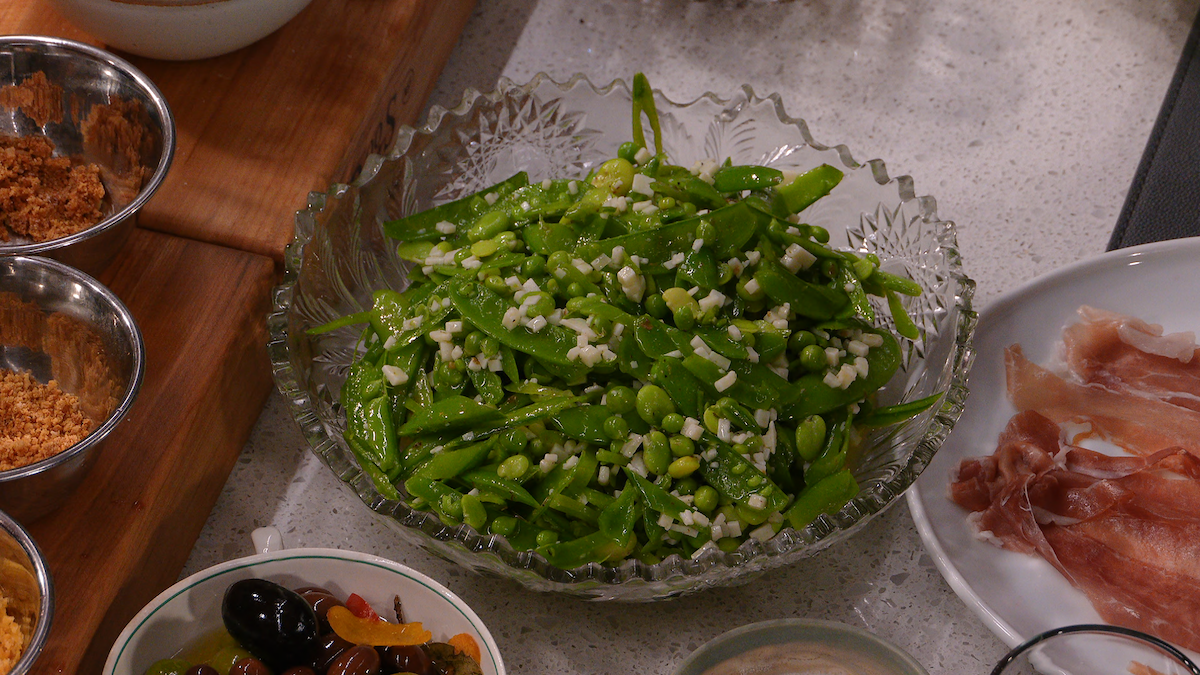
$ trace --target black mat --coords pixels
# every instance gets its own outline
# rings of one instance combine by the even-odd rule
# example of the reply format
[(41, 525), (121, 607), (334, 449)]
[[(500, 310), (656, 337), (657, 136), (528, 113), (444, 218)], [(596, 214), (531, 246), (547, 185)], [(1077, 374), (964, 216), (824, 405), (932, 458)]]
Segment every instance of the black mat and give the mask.
[(1151, 242), (1200, 235), (1200, 15), (1194, 24), (1128, 194), (1117, 224), (1108, 245), (1109, 250)]

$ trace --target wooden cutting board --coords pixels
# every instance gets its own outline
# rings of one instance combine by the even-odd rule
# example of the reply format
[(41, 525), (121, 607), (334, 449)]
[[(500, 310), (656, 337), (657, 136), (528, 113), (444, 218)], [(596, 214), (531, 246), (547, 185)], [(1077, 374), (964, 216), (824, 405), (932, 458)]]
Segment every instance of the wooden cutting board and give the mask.
[[(353, 177), (368, 153), (387, 150), (399, 125), (416, 121), (474, 5), (474, 0), (316, 0), (276, 34), (235, 53), (196, 62), (165, 62), (124, 55), (161, 87), (176, 117), (178, 147), (170, 174), (139, 218), (139, 228), (119, 258), (100, 277), (129, 307), (144, 333), (147, 351), (146, 378), (130, 417), (108, 439), (88, 480), (61, 510), (32, 525), (31, 532), (47, 556), (56, 587), (56, 613), (48, 642), (34, 674), (99, 673), (112, 643), (131, 617), (179, 574), (272, 387), (266, 351), (265, 319), (284, 248), (292, 236), (294, 211), (307, 205), (307, 193)], [(104, 46), (61, 18), (45, 0), (0, 1), (0, 34), (40, 34), (64, 37)]]
[[(273, 257), (278, 262), (292, 235), (294, 212), (305, 205), (308, 191), (326, 191), (332, 182), (345, 182), (355, 177), (368, 153), (388, 150), (400, 125), (415, 123), (473, 8), (475, 0), (316, 0), (277, 32), (251, 46), (217, 58), (175, 63), (122, 54), (151, 78), (162, 91), (175, 115), (178, 143), (173, 166), (160, 191), (143, 211), (140, 226)], [(102, 45), (65, 21), (45, 0), (0, 1), (0, 33), (56, 35)]]

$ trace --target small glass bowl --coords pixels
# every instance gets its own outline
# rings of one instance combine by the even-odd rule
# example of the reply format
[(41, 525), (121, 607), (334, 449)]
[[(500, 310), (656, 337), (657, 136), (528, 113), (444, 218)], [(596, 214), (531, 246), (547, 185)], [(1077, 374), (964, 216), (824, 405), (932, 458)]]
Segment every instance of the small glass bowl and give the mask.
[(268, 347), (277, 384), (314, 452), (369, 506), (406, 539), (473, 570), (514, 579), (533, 589), (559, 591), (594, 599), (646, 601), (747, 581), (765, 570), (800, 560), (849, 536), (898, 498), (923, 470), (960, 415), (976, 317), (970, 306), (974, 285), (963, 273), (953, 224), (937, 219), (934, 199), (915, 195), (910, 177), (889, 178), (882, 161), (856, 162), (846, 147), (816, 144), (803, 121), (787, 116), (778, 95), (758, 97), (747, 85), (726, 98), (709, 93), (689, 103), (674, 103), (655, 92), (666, 151), (673, 162), (687, 167), (704, 157), (804, 171), (828, 162), (847, 174), (836, 189), (804, 212), (804, 221), (830, 230), (832, 244), (878, 255), (886, 270), (912, 276), (926, 292), (905, 302), (923, 337), (905, 347), (901, 369), (880, 393), (881, 403), (890, 404), (947, 392), (940, 405), (903, 424), (868, 435), (855, 475), (863, 490), (836, 515), (822, 516), (801, 531), (786, 528), (768, 542), (748, 541), (732, 554), (709, 549), (693, 560), (673, 556), (653, 566), (631, 559), (614, 566), (591, 564), (571, 570), (556, 568), (533, 551), (516, 552), (503, 537), (478, 533), (468, 526), (446, 527), (436, 516), (381, 497), (343, 440), (345, 418), (337, 398), (360, 337), (353, 327), (313, 336), (307, 330), (370, 306), (372, 290), (404, 287), (409, 266), (397, 256), (396, 242), (385, 238), (381, 223), (467, 195), (523, 170), (534, 181), (584, 175), (630, 138), (631, 92), (622, 80), (599, 88), (580, 75), (562, 84), (542, 74), (522, 86), (502, 78), (496, 90), (485, 95), (470, 89), (454, 111), (434, 106), (424, 127), (402, 129), (389, 156), (370, 158), (357, 181), (310, 195), (310, 207), (297, 215), (295, 238), (285, 253), (285, 280), (275, 291)]
[(1131, 628), (1102, 624), (1078, 624), (1052, 629), (1038, 634), (1016, 646), (1001, 659), (992, 671), (990, 675), (1129, 675), (1200, 675), (1200, 667), (1178, 648), (1159, 638)]

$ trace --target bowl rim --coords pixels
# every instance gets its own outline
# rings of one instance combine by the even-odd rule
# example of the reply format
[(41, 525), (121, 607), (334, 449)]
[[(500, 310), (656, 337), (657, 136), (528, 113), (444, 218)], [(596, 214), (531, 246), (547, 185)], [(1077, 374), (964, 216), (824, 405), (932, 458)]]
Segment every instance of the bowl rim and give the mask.
[[(730, 644), (758, 634), (772, 634), (793, 631), (797, 629), (823, 631), (843, 635), (878, 646), (912, 669), (913, 674), (927, 675), (925, 668), (910, 654), (892, 642), (863, 628), (837, 621), (802, 617), (788, 617), (757, 622), (737, 627), (718, 635), (702, 645), (686, 657), (673, 671), (674, 675), (686, 675), (694, 671), (697, 675), (718, 664), (712, 664), (703, 671), (696, 670), (695, 666), (711, 654)], [(738, 654), (746, 653), (752, 649), (769, 644), (784, 644), (783, 640), (769, 642), (743, 649)]]
[(164, 96), (150, 78), (129, 62), (105, 50), (77, 41), (64, 38), (38, 35), (23, 34), (0, 36), (0, 48), (11, 46), (28, 46), (74, 53), (109, 66), (131, 80), (148, 95), (162, 123), (162, 151), (159, 161), (152, 174), (132, 201), (120, 210), (90, 227), (70, 235), (43, 242), (35, 242), (23, 244), (0, 244), (0, 255), (39, 255), (85, 241), (111, 229), (141, 209), (157, 191), (164, 180), (173, 161), (177, 143), (174, 116)]
[(40, 548), (23, 526), (5, 512), (0, 510), (0, 528), (6, 531), (16, 539), (32, 563), (41, 596), (39, 604), (39, 616), (29, 643), (11, 670), (11, 675), (23, 675), (29, 672), (44, 648), (52, 625), (55, 606), (53, 581), (48, 564)]
[[(307, 391), (301, 388), (287, 348), (290, 334), (288, 319), (306, 245), (312, 240), (319, 217), (332, 198), (341, 198), (375, 179), (386, 161), (402, 158), (418, 135), (434, 135), (447, 116), (466, 117), (476, 106), (499, 101), (508, 96), (528, 95), (546, 85), (566, 94), (583, 85), (598, 97), (619, 90), (630, 96), (630, 87), (621, 77), (599, 86), (585, 74), (576, 73), (564, 83), (541, 71), (524, 84), (500, 76), (495, 89), (486, 93), (467, 87), (459, 104), (450, 110), (433, 104), (422, 126), (401, 125), (386, 156), (370, 154), (360, 172), (351, 184), (333, 183), (326, 192), (310, 192), (307, 208), (297, 211), (295, 235), (285, 250), (283, 280), (274, 288), (272, 309), (268, 317), (268, 349), (276, 385), (312, 450), (367, 507), (396, 526), (419, 537), (462, 549), (453, 560), (474, 569), (460, 558), (462, 554), (474, 560), (489, 553), (508, 570), (525, 573), (515, 579), (528, 587), (530, 574), (554, 590), (601, 599), (604, 589), (636, 584), (659, 585), (663, 590), (640, 600), (668, 598), (710, 587), (712, 583), (680, 589), (670, 583), (720, 569), (733, 570), (758, 560), (761, 571), (819, 552), (893, 506), (929, 463), (936, 449), (929, 437), (935, 433), (943, 440), (957, 422), (967, 398), (966, 375), (975, 357), (970, 345), (978, 317), (972, 306), (975, 284), (962, 267), (954, 222), (938, 219), (934, 197), (916, 195), (910, 175), (890, 177), (882, 159), (856, 162), (845, 144), (826, 146), (814, 140), (804, 120), (787, 115), (780, 93), (758, 96), (748, 83), (734, 89), (725, 97), (709, 91), (685, 102), (677, 102), (656, 88), (653, 92), (658, 103), (681, 109), (704, 102), (727, 106), (736, 100), (745, 105), (769, 104), (782, 124), (797, 128), (808, 147), (835, 151), (847, 168), (868, 171), (878, 184), (895, 184), (901, 204), (912, 204), (921, 221), (939, 226), (950, 267), (946, 274), (957, 286), (952, 312), (956, 320), (947, 322), (945, 331), (955, 341), (947, 362), (953, 365), (953, 375), (927, 429), (900, 472), (879, 484), (875, 494), (859, 494), (838, 513), (856, 513), (849, 525), (825, 514), (799, 532), (786, 526), (772, 541), (779, 541), (784, 550), (771, 550), (751, 539), (733, 553), (709, 550), (698, 558), (673, 562), (673, 556), (652, 565), (629, 557), (613, 567), (592, 563), (571, 569), (556, 568), (534, 551), (514, 552), (501, 536), (475, 532), (464, 526), (443, 529), (443, 535), (433, 536), (407, 515), (406, 504), (383, 497), (358, 465), (344, 459), (335, 467), (325, 453), (340, 446), (326, 430)], [(606, 570), (618, 570), (623, 579), (613, 579)], [(779, 534), (793, 533), (785, 547)], [(410, 512), (437, 519), (428, 512)], [(655, 569), (669, 572), (655, 578)]]
[(50, 258), (35, 256), (0, 256), (0, 266), (9, 264), (42, 266), (85, 286), (102, 299), (113, 311), (117, 322), (130, 339), (132, 356), (132, 372), (123, 397), (117, 406), (104, 422), (80, 441), (59, 453), (28, 465), (0, 471), (0, 484), (47, 472), (98, 445), (116, 428), (129, 412), (142, 386), (145, 370), (145, 347), (142, 333), (130, 311), (112, 291), (89, 275), (75, 268)]
[(204, 581), (235, 571), (268, 563), (300, 558), (327, 559), (370, 565), (383, 568), (408, 578), (432, 591), (451, 605), (477, 630), (485, 643), (486, 651), (492, 656), (497, 675), (507, 675), (499, 648), (486, 625), (469, 605), (442, 584), (427, 575), (401, 563), (380, 556), (350, 550), (315, 547), (288, 549), (256, 554), (222, 562), (193, 573), (164, 590), (145, 605), (126, 625), (111, 647), (102, 672), (106, 675), (111, 674), (133, 635), (143, 627), (167, 603)]

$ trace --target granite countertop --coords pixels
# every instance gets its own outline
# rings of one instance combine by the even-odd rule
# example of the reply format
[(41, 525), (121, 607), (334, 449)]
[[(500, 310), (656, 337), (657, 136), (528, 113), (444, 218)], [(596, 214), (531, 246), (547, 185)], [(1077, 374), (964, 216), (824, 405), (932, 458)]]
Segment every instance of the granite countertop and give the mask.
[[(892, 176), (911, 175), (918, 194), (934, 195), (942, 218), (956, 222), (966, 270), (978, 283), (977, 308), (1037, 275), (1105, 250), (1200, 0), (1010, 0), (988, 4), (965, 0), (806, 0), (780, 4), (676, 0), (481, 0), (429, 103), (452, 108), (467, 87), (490, 91), (500, 75), (522, 82), (541, 70), (561, 80), (581, 71), (598, 83), (642, 71), (673, 100), (689, 100), (706, 91), (729, 92), (747, 82), (760, 94), (779, 92), (790, 115), (804, 118), (818, 142), (846, 144), (858, 161), (883, 157)], [(674, 601), (644, 605), (599, 604), (525, 591), (511, 583), (477, 577), (399, 540), (312, 455), (277, 394), (270, 399), (184, 570), (185, 575), (217, 562), (251, 553), (250, 530), (273, 523), (289, 546), (339, 547), (374, 553), (408, 564), (443, 582), (475, 609), (493, 632), (510, 673), (670, 673), (693, 649), (724, 631), (753, 621), (796, 616), (832, 619), (868, 629), (910, 651), (933, 675), (986, 673), (1007, 649), (952, 592), (923, 548), (903, 500), (850, 540), (792, 567), (773, 571), (747, 586), (713, 590)]]

